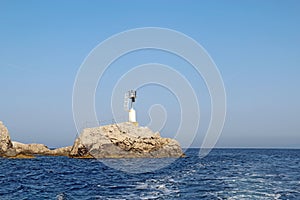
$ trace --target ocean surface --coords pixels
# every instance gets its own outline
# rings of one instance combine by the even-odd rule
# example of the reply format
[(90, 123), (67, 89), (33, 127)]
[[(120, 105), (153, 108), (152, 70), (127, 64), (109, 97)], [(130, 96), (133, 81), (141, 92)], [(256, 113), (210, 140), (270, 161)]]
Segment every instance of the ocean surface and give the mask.
[[(181, 158), (164, 168), (155, 171), (135, 174), (123, 172), (109, 167), (97, 160), (70, 159), (65, 157), (38, 157), (34, 159), (0, 159), (0, 199), (97, 199), (240, 199), (300, 199), (300, 150), (252, 149), (214, 149), (206, 158), (198, 158), (199, 149), (188, 149), (186, 153), (187, 157)], [(144, 159), (143, 162), (149, 162), (149, 159)], [(164, 158), (159, 160), (164, 163)]]

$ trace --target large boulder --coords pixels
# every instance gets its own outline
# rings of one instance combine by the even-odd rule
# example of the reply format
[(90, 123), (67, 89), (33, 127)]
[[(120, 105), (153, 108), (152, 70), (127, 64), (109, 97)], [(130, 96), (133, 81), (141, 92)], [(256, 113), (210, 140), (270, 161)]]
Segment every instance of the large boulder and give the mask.
[(13, 145), (10, 139), (9, 133), (7, 128), (6, 127), (3, 123), (4, 122), (0, 121), (0, 156), (6, 156), (6, 153), (13, 155), (15, 155), (15, 153), (12, 149)]
[(70, 156), (73, 157), (85, 157), (92, 156), (96, 158), (151, 158), (174, 157), (180, 157), (184, 155), (180, 146), (176, 140), (168, 138), (162, 138), (158, 132), (154, 133), (148, 127), (137, 127), (134, 123), (126, 122), (124, 123), (107, 125), (105, 126), (84, 129), (83, 131), (74, 143)]

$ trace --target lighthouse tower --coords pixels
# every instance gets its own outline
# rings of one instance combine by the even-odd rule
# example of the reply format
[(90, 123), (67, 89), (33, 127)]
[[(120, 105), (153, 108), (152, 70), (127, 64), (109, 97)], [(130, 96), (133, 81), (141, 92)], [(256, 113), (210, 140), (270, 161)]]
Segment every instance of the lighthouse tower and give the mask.
[(132, 90), (131, 90), (126, 93), (125, 92), (124, 107), (127, 112), (128, 110), (129, 116), (128, 121), (133, 123), (136, 124), (137, 124), (136, 117), (136, 112), (133, 107), (134, 103), (135, 103), (136, 95), (136, 91)]

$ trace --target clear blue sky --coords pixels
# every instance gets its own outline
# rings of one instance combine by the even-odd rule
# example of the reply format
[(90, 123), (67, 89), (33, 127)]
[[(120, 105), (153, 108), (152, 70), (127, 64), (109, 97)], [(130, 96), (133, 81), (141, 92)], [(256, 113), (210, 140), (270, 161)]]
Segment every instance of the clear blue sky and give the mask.
[[(169, 28), (182, 32), (198, 41), (209, 53), (219, 68), (225, 84), (228, 101), (227, 120), (217, 147), (300, 147), (300, 76), (300, 1), (253, 0), (245, 1), (137, 1), (46, 1), (30, 1), (0, 0), (0, 119), (8, 126), (13, 141), (44, 143), (51, 147), (71, 145), (76, 135), (72, 112), (72, 90), (77, 71), (86, 56), (99, 43), (112, 35), (128, 29), (151, 26)], [(168, 55), (163, 55), (158, 52), (142, 52), (132, 58), (138, 62), (132, 64), (131, 57), (119, 61), (120, 65), (142, 64), (147, 61), (167, 62)], [(102, 94), (97, 94), (96, 99), (100, 102), (97, 108), (99, 113), (109, 107)], [(177, 119), (172, 119), (162, 134), (167, 136), (177, 125)], [(202, 81), (193, 80), (193, 72), (181, 72), (186, 74), (194, 86)], [(195, 147), (200, 145), (202, 137), (200, 132), (194, 143)], [(140, 100), (140, 110), (146, 110), (147, 105), (142, 106), (142, 100)], [(147, 124), (147, 118), (141, 117), (141, 124)], [(169, 64), (181, 62), (174, 58)], [(204, 114), (203, 121), (207, 121), (208, 115)], [(210, 110), (204, 105), (204, 113)], [(197, 96), (201, 99), (202, 93), (198, 92)], [(107, 79), (108, 85), (114, 85)], [(102, 115), (103, 119), (111, 117)], [(118, 73), (117, 67), (113, 72)]]

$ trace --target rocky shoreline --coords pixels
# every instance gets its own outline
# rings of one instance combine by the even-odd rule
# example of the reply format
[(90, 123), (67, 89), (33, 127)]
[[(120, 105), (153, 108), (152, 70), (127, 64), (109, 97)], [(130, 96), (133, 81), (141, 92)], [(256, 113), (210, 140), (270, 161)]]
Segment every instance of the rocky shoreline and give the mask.
[(49, 156), (67, 156), (71, 158), (144, 158), (183, 157), (184, 155), (180, 146), (176, 140), (168, 138), (162, 138), (158, 132), (154, 133), (148, 127), (140, 127), (133, 123), (128, 122), (84, 129), (78, 138), (74, 142), (73, 146), (69, 146), (55, 149), (53, 150), (42, 144), (24, 144), (19, 142), (11, 141), (7, 127), (0, 121), (0, 157), (11, 158), (33, 158), (38, 155)]

